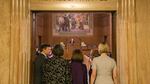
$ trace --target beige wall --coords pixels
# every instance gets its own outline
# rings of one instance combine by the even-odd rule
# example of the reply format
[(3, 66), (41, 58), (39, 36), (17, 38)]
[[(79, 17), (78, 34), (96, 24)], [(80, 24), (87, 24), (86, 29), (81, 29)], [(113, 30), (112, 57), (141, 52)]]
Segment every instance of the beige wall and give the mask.
[(150, 74), (149, 76), (150, 72), (150, 4), (149, 6), (150, 1), (148, 0), (140, 1), (142, 0), (137, 0), (136, 3), (136, 11), (135, 9), (136, 13), (136, 41), (137, 47), (136, 45), (137, 51), (137, 79), (139, 84), (150, 84)]
[(9, 82), (9, 74), (10, 68), (9, 70), (10, 59), (9, 61), (10, 53), (10, 0), (0, 0), (0, 12), (1, 10), (0, 17), (0, 32), (1, 30), (0, 35), (0, 54), (1, 52), (0, 57), (0, 84), (8, 84)]

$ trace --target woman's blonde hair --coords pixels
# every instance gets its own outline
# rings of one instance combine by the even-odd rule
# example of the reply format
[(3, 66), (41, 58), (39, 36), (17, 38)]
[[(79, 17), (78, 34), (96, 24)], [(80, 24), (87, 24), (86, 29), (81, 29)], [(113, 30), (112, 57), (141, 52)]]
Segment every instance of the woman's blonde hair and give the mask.
[(108, 53), (109, 52), (109, 48), (107, 44), (105, 43), (106, 44), (100, 43), (98, 46), (98, 50), (99, 54), (104, 53)]

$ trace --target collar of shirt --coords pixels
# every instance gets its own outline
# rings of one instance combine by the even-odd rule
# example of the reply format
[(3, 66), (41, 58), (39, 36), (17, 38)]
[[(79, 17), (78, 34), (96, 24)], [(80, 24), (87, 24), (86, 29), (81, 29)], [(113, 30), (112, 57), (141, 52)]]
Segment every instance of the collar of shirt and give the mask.
[(44, 55), (46, 59), (48, 58), (46, 54), (42, 52), (40, 53)]

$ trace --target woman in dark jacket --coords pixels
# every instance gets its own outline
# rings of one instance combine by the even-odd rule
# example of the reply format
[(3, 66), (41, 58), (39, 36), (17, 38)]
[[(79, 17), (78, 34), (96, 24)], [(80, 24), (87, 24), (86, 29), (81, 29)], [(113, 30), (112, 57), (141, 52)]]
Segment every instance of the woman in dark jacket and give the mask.
[(43, 74), (44, 72), (43, 79), (43, 84), (69, 84), (73, 83), (70, 81), (72, 81), (71, 77), (70, 68), (69, 62), (63, 58), (64, 51), (61, 45), (57, 44), (58, 45), (55, 45), (52, 51), (52, 52), (54, 56), (49, 60), (47, 60), (43, 66)]
[(76, 49), (75, 51), (74, 49), (72, 56), (71, 60), (72, 60), (71, 64), (71, 68), (72, 80), (72, 84), (87, 84), (87, 70), (86, 65), (82, 63), (83, 61), (83, 55), (80, 49)]

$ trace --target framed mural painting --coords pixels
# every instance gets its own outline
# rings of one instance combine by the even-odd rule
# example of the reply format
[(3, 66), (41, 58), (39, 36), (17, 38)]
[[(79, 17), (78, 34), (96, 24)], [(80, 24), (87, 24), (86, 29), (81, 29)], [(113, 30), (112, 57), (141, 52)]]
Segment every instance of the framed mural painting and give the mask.
[(88, 36), (93, 35), (93, 17), (92, 13), (74, 12), (65, 12), (67, 13), (63, 12), (64, 13), (60, 12), (56, 12), (58, 13), (53, 13), (52, 16), (52, 24), (53, 24), (52, 26), (53, 36)]

